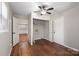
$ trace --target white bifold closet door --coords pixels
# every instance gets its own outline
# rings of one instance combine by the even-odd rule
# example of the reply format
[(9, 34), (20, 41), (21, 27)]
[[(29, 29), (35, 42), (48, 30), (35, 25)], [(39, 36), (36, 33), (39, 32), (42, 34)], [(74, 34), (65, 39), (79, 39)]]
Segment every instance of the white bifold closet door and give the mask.
[(44, 38), (44, 34), (42, 33), (44, 33), (43, 26), (41, 25), (37, 25), (39, 24), (35, 25), (34, 23), (33, 31), (34, 30), (33, 34), (34, 38), (33, 36), (34, 40), (35, 40), (39, 39)]
[(34, 20), (33, 29), (33, 38), (34, 40), (41, 39), (47, 39), (48, 41), (49, 37), (49, 21), (41, 20)]

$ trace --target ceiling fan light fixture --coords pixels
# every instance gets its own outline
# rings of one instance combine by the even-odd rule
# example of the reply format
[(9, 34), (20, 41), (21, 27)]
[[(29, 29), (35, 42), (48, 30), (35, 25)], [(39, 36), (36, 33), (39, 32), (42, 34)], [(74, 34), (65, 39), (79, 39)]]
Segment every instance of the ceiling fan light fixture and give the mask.
[(46, 12), (47, 11), (43, 10), (42, 9), (41, 14), (46, 14)]

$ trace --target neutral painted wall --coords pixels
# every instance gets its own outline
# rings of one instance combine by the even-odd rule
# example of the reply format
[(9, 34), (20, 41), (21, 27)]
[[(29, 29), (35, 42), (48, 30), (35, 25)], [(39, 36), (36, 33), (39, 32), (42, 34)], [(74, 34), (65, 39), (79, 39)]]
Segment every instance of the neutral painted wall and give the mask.
[(49, 41), (53, 42), (53, 38), (52, 34), (53, 36), (52, 32), (54, 31), (52, 31), (53, 27), (52, 29), (53, 24), (52, 26), (53, 21), (52, 23), (53, 19), (50, 19), (49, 22)]
[(63, 14), (64, 16), (64, 28), (65, 26), (64, 31), (65, 29), (64, 33), (65, 31), (64, 36), (65, 34), (64, 44), (71, 47), (79, 50), (79, 6), (74, 8), (73, 8), (67, 11)]
[(57, 16), (54, 20), (54, 30), (55, 32), (54, 37), (54, 41), (56, 41), (58, 43), (73, 49), (75, 50), (79, 50), (79, 7), (78, 6), (67, 10), (63, 13), (58, 15)]
[(31, 15), (29, 16), (28, 25), (28, 31), (29, 41), (31, 44)]
[(8, 11), (8, 32), (4, 32), (0, 33), (0, 55), (3, 55), (1, 56), (6, 55), (4, 56), (10, 55), (11, 45), (12, 36), (11, 38), (12, 32), (11, 30), (13, 29), (11, 29), (12, 25), (12, 13), (9, 7), (8, 3), (6, 3), (6, 4)]
[(29, 33), (28, 37), (29, 35), (29, 41), (32, 46), (33, 44), (33, 17), (31, 13), (28, 18), (29, 18), (28, 23), (28, 35)]

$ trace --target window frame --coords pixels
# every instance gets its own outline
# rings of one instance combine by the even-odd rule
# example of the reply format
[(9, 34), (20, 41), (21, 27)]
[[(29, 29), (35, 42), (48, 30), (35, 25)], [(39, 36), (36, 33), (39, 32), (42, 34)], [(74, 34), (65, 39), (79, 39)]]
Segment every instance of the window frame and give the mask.
[(0, 32), (8, 32), (8, 11), (6, 3), (2, 2), (2, 11), (1, 18), (1, 22), (2, 26), (1, 24), (2, 29), (1, 27)]

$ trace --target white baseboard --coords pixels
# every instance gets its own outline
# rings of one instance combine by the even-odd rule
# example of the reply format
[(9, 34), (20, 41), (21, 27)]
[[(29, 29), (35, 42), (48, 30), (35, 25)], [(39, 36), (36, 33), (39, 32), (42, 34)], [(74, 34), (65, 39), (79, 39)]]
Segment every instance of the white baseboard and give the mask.
[(79, 50), (71, 47), (64, 44), (59, 43), (55, 41), (53, 41), (63, 46), (71, 49), (75, 51), (79, 51)]

